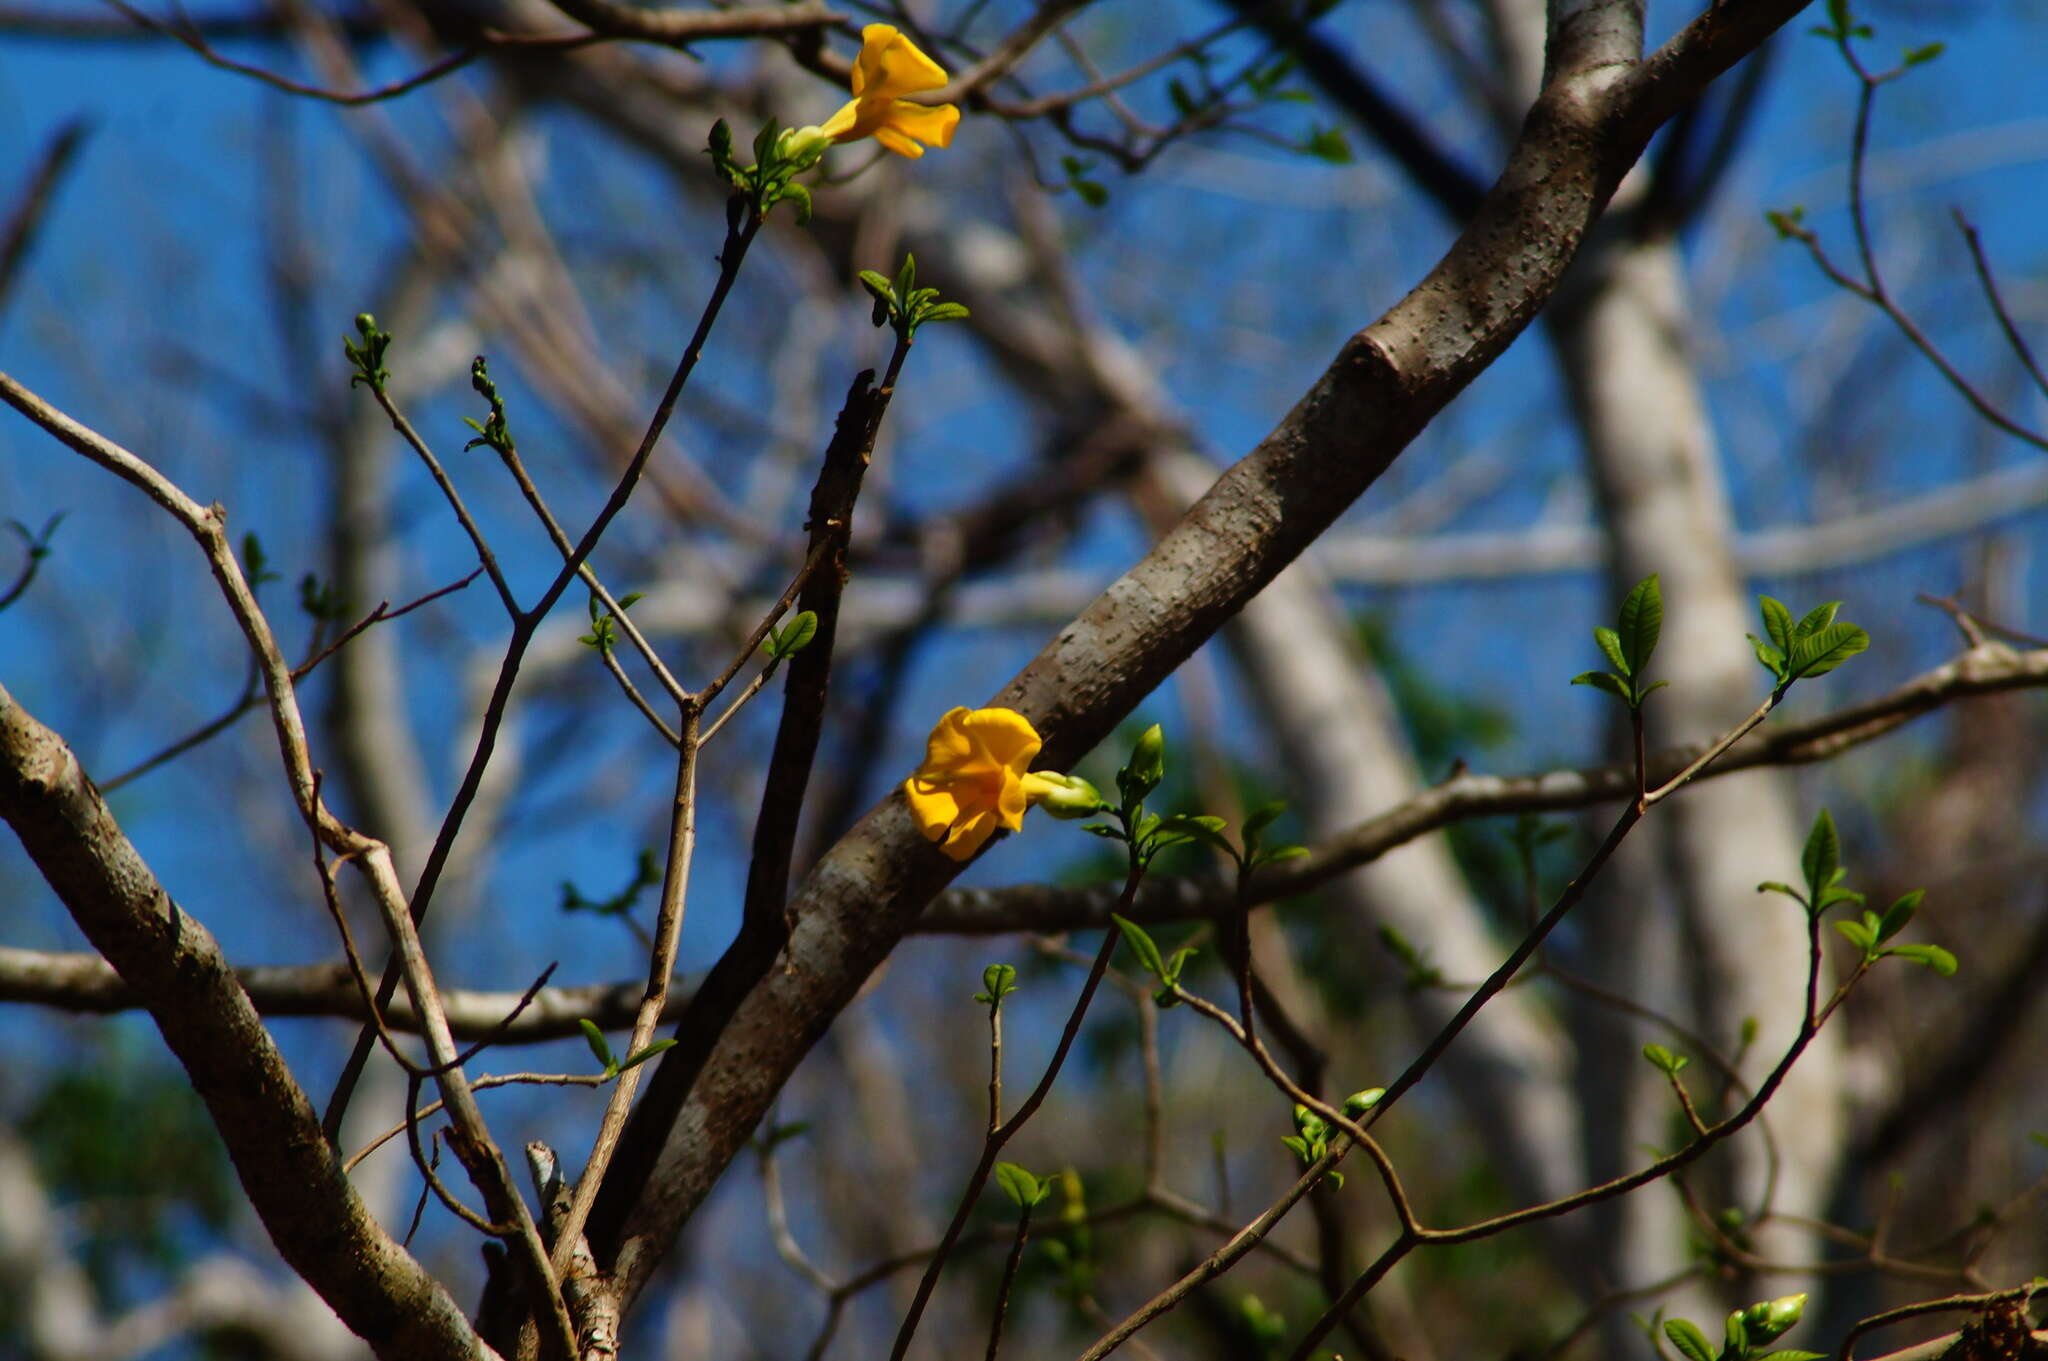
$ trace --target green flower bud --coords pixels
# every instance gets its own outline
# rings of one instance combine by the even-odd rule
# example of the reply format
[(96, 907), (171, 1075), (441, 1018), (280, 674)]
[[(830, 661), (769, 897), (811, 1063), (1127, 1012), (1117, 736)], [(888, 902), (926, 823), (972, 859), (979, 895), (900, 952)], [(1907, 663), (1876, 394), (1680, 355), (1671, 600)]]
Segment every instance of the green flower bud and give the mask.
[(1050, 816), (1064, 820), (1076, 820), (1093, 816), (1107, 807), (1098, 789), (1084, 778), (1053, 772), (1039, 771), (1026, 776), (1027, 793)]

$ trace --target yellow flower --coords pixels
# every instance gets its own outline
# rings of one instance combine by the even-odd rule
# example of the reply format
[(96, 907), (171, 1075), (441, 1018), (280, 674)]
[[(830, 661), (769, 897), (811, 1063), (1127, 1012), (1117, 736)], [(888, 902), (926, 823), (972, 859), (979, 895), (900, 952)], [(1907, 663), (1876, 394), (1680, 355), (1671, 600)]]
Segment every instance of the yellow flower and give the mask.
[(851, 75), (852, 99), (818, 129), (836, 143), (871, 136), (890, 151), (909, 158), (922, 157), (926, 145), (948, 146), (961, 114), (955, 105), (928, 106), (909, 101), (902, 96), (942, 88), (948, 81), (947, 73), (895, 27), (885, 24), (868, 24), (863, 30), (863, 46)]
[(1028, 805), (1063, 786), (1026, 770), (1041, 748), (1042, 740), (1026, 717), (1008, 708), (969, 709), (958, 706), (944, 715), (931, 733), (924, 762), (903, 786), (912, 815), (926, 839), (942, 842), (940, 849), (956, 862), (971, 859), (998, 829), (1019, 830)]

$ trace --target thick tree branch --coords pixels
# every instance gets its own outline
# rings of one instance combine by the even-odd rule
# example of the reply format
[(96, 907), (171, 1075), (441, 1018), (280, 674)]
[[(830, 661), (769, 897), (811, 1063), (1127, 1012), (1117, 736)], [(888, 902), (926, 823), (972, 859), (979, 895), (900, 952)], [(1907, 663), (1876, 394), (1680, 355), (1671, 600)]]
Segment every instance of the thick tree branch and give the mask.
[(228, 1149), (246, 1194), (284, 1258), (380, 1356), (395, 1358), (478, 1358), (492, 1355), (439, 1284), (373, 1220), (342, 1172), (314, 1112), (207, 929), (175, 904), (125, 837), (68, 747), (0, 688), (0, 812), (83, 931), (150, 1011), (171, 1050), (183, 1064)]
[[(1069, 766), (1334, 521), (1435, 415), (1505, 349), (1550, 297), (1612, 192), (1660, 120), (1802, 7), (1794, 0), (1731, 0), (1686, 29), (1649, 78), (1627, 64), (1568, 70), (1540, 96), (1506, 165), (1469, 229), (1424, 281), (1380, 320), (1355, 336), (1273, 433), (1230, 471), (1149, 554), (1052, 640), (1044, 652), (994, 698), (1030, 717), (1047, 740), (1042, 759), (1054, 768)], [(923, 843), (894, 793), (871, 810), (817, 865), (792, 900), (786, 962), (750, 988), (676, 1112), (634, 1121), (592, 1225), (593, 1251), (635, 1292), (735, 1155), (803, 1055), (958, 867)]]

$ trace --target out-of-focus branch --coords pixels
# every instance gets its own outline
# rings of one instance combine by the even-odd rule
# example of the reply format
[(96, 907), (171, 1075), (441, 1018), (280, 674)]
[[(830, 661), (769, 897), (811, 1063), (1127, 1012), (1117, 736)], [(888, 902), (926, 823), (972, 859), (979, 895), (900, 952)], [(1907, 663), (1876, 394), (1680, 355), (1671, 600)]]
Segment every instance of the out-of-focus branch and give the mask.
[[(1309, 856), (1270, 867), (1253, 879), (1253, 901), (1264, 903), (1306, 892), (1419, 836), (1471, 818), (1527, 812), (1567, 811), (1625, 799), (1636, 793), (1633, 766), (1617, 765), (1516, 776), (1490, 776), (1461, 771), (1404, 803), (1312, 848)], [(1731, 749), (1699, 778), (1711, 779), (1745, 769), (1819, 761), (1886, 734), (1920, 715), (1964, 697), (2048, 685), (2048, 649), (2019, 652), (1994, 642), (1974, 649), (1878, 698), (1815, 719), (1762, 728)], [(1101, 890), (1024, 886), (1015, 888), (952, 890), (936, 897), (914, 928), (924, 932), (979, 934), (1013, 930), (1057, 931), (1106, 926), (1113, 895)], [(1152, 876), (1127, 915), (1144, 922), (1216, 915), (1230, 908), (1231, 894), (1220, 881)], [(1646, 767), (1651, 784), (1660, 785), (1698, 759), (1707, 747), (1695, 744), (1651, 754)]]
[[(630, 1028), (645, 983), (628, 979), (614, 983), (542, 987), (508, 1023), (523, 994), (444, 988), (441, 996), (452, 1034), (465, 1041), (493, 1036), (499, 1043), (523, 1043), (575, 1037), (585, 1018), (607, 1031)], [(74, 1013), (110, 1014), (145, 1006), (139, 994), (100, 956), (87, 952), (42, 951), (0, 946), (0, 1002), (26, 1003)], [(295, 966), (241, 966), (233, 975), (259, 1013), (268, 1017), (329, 1017), (363, 1021), (369, 1016), (345, 966), (338, 963)], [(401, 995), (381, 1012), (390, 1029), (417, 1034), (422, 1023), (407, 999)], [(672, 996), (664, 1014), (671, 1020), (681, 1015), (685, 999)]]
[(790, 4), (771, 4), (718, 8), (647, 8), (601, 0), (549, 0), (561, 13), (604, 35), (681, 47), (705, 39), (795, 35), (844, 24), (845, 16), (814, 0)]
[(71, 166), (90, 126), (87, 120), (76, 117), (62, 125), (46, 145), (41, 158), (21, 192), (19, 201), (0, 227), (0, 315), (4, 310), (18, 277), (20, 266), (38, 233), (63, 178)]

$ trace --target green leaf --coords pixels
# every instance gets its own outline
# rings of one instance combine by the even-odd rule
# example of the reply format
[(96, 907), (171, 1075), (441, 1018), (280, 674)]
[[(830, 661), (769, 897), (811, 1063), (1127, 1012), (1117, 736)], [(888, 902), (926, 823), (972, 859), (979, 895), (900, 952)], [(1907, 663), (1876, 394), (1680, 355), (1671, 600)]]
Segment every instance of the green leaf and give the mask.
[(1604, 626), (1596, 626), (1593, 631), (1597, 643), (1611, 664), (1621, 676), (1627, 677), (1633, 674), (1618, 631)]
[(1959, 968), (1959, 961), (1953, 953), (1941, 946), (1930, 944), (1909, 944), (1893, 947), (1883, 953), (1898, 956), (1929, 967), (1942, 977), (1953, 977)]
[(1676, 1349), (1689, 1361), (1715, 1361), (1715, 1354), (1704, 1334), (1697, 1326), (1686, 1320), (1674, 1319), (1665, 1322), (1663, 1326), (1665, 1335)]
[(1832, 623), (1796, 641), (1788, 659), (1788, 671), (1793, 678), (1811, 678), (1827, 673), (1868, 648), (1871, 642), (1869, 634), (1859, 626), (1843, 623)]
[(1350, 163), (1354, 156), (1343, 131), (1335, 127), (1315, 126), (1301, 148), (1304, 153), (1331, 164), (1341, 165)]
[(1809, 637), (1832, 623), (1841, 604), (1840, 600), (1824, 603), (1813, 608), (1794, 625), (1792, 635), (1794, 639)]
[(1862, 922), (1844, 919), (1833, 922), (1834, 928), (1867, 956), (1872, 948), (1875, 938), (1874, 933), (1869, 926)]
[(857, 276), (858, 280), (867, 291), (878, 300), (893, 305), (896, 301), (895, 289), (889, 280), (877, 271), (869, 270), (860, 270)]
[(1005, 963), (987, 965), (982, 973), (983, 992), (976, 994), (974, 1001), (996, 1006), (1004, 997), (1017, 990), (1015, 985), (1016, 969)]
[(994, 1179), (1004, 1192), (1019, 1209), (1028, 1209), (1035, 1206), (1044, 1199), (1050, 1187), (1017, 1163), (999, 1161), (994, 1167)]
[(1107, 205), (1110, 197), (1108, 190), (1099, 182), (1083, 178), (1076, 178), (1069, 181), (1070, 186), (1080, 199), (1089, 207), (1099, 209)]
[(1591, 686), (1616, 698), (1633, 707), (1634, 696), (1626, 682), (1611, 673), (1599, 671), (1587, 671), (1573, 678), (1570, 684)]
[(631, 1055), (619, 1065), (619, 1071), (623, 1072), (645, 1062), (677, 1044), (677, 1040), (673, 1038), (664, 1038), (652, 1042), (642, 1049)]
[(764, 124), (754, 140), (752, 148), (754, 159), (757, 166), (770, 160), (781, 130), (778, 120), (772, 117)]
[(1622, 605), (1618, 623), (1619, 643), (1625, 660), (1620, 669), (1629, 677), (1639, 677), (1649, 662), (1660, 637), (1663, 609), (1659, 576), (1653, 573), (1633, 588)]
[(1787, 884), (1777, 881), (1765, 881), (1758, 884), (1757, 889), (1758, 893), (1771, 892), (1779, 893), (1805, 904), (1805, 895)]
[(1841, 868), (1839, 838), (1829, 811), (1823, 807), (1818, 813), (1802, 851), (1801, 866), (1809, 891), (1809, 901), (1817, 902), (1824, 891), (1837, 881), (1836, 871)]
[(1751, 643), (1757, 659), (1773, 676), (1776, 681), (1782, 683), (1785, 678), (1785, 654), (1778, 648), (1752, 634), (1746, 635)]
[(1803, 1350), (1788, 1349), (1769, 1352), (1760, 1357), (1757, 1361), (1826, 1361), (1828, 1354)]
[(1925, 889), (1915, 889), (1903, 895), (1888, 908), (1880, 919), (1876, 938), (1881, 942), (1892, 938), (1911, 921), (1925, 895)]
[(1806, 234), (1803, 226), (1804, 212), (1803, 207), (1796, 206), (1788, 210), (1772, 210), (1765, 212), (1766, 219), (1780, 240), (1803, 239)]
[(919, 316), (920, 323), (948, 321), (968, 318), (971, 314), (967, 307), (956, 302), (939, 302), (924, 309)]
[(1775, 598), (1766, 595), (1759, 597), (1760, 610), (1769, 639), (1782, 652), (1789, 651), (1793, 636), (1793, 626), (1789, 610)]
[(1190, 944), (1181, 946), (1165, 960), (1165, 975), (1162, 981), (1170, 987), (1176, 985), (1188, 959), (1199, 952), (1197, 946)]
[(1112, 914), (1112, 920), (1122, 934), (1124, 940), (1146, 969), (1162, 982), (1166, 982), (1164, 962), (1157, 945), (1143, 928), (1119, 915)]
[(593, 1022), (586, 1018), (579, 1018), (578, 1025), (592, 1054), (609, 1074), (616, 1071), (616, 1060), (602, 1032)]
[(1654, 1066), (1666, 1074), (1674, 1076), (1690, 1062), (1689, 1058), (1675, 1053), (1661, 1044), (1651, 1043), (1645, 1045), (1642, 1051), (1645, 1058)]
[(1826, 9), (1830, 25), (1837, 34), (1846, 33), (1852, 24), (1848, 0), (1827, 0)]
[(1262, 834), (1275, 821), (1284, 813), (1288, 805), (1285, 801), (1277, 800), (1262, 805), (1246, 816), (1242, 825), (1242, 832), (1248, 842)]
[(808, 187), (802, 183), (790, 182), (783, 185), (776, 196), (778, 201), (787, 201), (793, 204), (796, 215), (796, 225), (801, 226), (807, 225), (812, 217), (814, 205), (812, 195)]
[(1906, 49), (1902, 56), (1901, 69), (1907, 69), (1933, 61), (1945, 52), (1945, 43), (1937, 41), (1917, 47)]
[(806, 610), (799, 613), (792, 618), (780, 629), (771, 634), (768, 651), (774, 659), (782, 660), (794, 655), (810, 644), (817, 632), (818, 620), (815, 612)]

